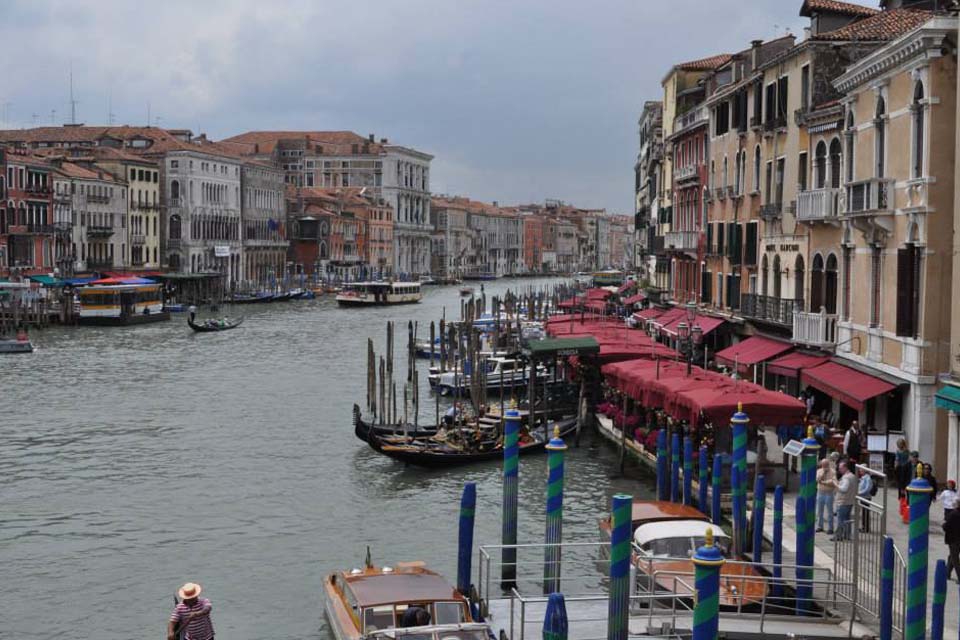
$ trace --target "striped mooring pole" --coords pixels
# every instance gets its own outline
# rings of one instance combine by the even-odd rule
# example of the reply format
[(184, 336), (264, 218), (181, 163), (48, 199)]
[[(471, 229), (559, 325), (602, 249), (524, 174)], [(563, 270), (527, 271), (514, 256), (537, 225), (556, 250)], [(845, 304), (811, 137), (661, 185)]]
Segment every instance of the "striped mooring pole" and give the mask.
[(680, 499), (680, 448), (681, 446), (680, 435), (678, 431), (674, 431), (671, 440), (671, 449), (670, 500), (674, 503), (678, 503)]
[(722, 506), (721, 502), (722, 492), (722, 472), (723, 458), (721, 454), (715, 452), (713, 463), (712, 484), (711, 498), (712, 502), (711, 514), (713, 523), (720, 526), (722, 521)]
[(796, 611), (799, 615), (811, 608), (813, 596), (812, 584), (814, 557), (816, 502), (816, 468), (820, 445), (813, 436), (813, 427), (809, 427), (807, 436), (803, 441), (804, 448), (801, 454), (800, 469), (800, 483), (798, 499), (797, 516), (797, 591)]
[(630, 586), (629, 582), (630, 572), (631, 536), (632, 496), (625, 494), (615, 494), (612, 499), (610, 563), (609, 574), (610, 579), (607, 640), (627, 640)]
[(543, 640), (567, 640), (568, 636), (568, 618), (563, 595), (560, 593), (554, 593), (549, 595), (545, 613), (542, 636)]
[(731, 471), (731, 479), (737, 478), (731, 489), (735, 518), (739, 518), (734, 525), (734, 530), (738, 533), (735, 547), (740, 554), (745, 549), (746, 517), (746, 485), (748, 477), (747, 472), (747, 425), (750, 419), (742, 410), (742, 405), (738, 405), (738, 410), (731, 419), (732, 435), (732, 465), (736, 467), (738, 472), (736, 476)]
[(501, 577), (501, 584), (506, 588), (515, 586), (516, 582), (518, 507), (519, 437), (520, 418), (517, 409), (509, 409), (506, 414), (504, 434), (502, 530)]
[(465, 597), (469, 597), (471, 581), (472, 561), (476, 501), (476, 482), (465, 482), (463, 489), (460, 505), (458, 551), (457, 589)]
[(883, 540), (881, 574), (881, 585), (879, 607), (879, 640), (893, 640), (893, 631), (892, 627), (893, 615), (894, 559), (894, 540), (887, 535)]
[[(734, 555), (738, 561), (741, 555), (745, 552), (745, 548), (743, 544), (744, 536), (741, 528), (743, 503), (734, 496), (732, 500), (732, 514), (733, 543)], [(740, 484), (740, 473), (739, 468), (735, 465), (731, 465), (730, 475), (731, 479), (731, 485), (736, 486)]]
[(665, 429), (661, 427), (658, 432), (657, 441), (657, 464), (656, 468), (657, 494), (658, 500), (665, 501), (669, 499), (668, 459), (667, 444), (667, 434)]
[(692, 490), (693, 470), (693, 442), (691, 436), (685, 436), (683, 440), (683, 504), (688, 506), (693, 504)]
[(929, 493), (934, 490), (922, 475), (922, 465), (918, 465), (917, 475), (906, 488), (909, 500), (909, 534), (907, 572), (907, 603), (904, 640), (921, 640), (925, 637), (928, 567), (929, 521)]
[(561, 562), (562, 519), (564, 477), (564, 456), (567, 446), (560, 437), (559, 427), (555, 425), (553, 437), (546, 446), (548, 453), (548, 472), (546, 510), (545, 548), (544, 557), (544, 581), (543, 585), (544, 595), (560, 592)]
[(752, 514), (752, 549), (754, 562), (758, 564), (762, 564), (763, 531), (764, 524), (765, 504), (765, 494), (766, 488), (764, 475), (760, 474), (755, 478), (754, 493), (754, 500)]
[(947, 585), (946, 564), (944, 560), (941, 559), (936, 561), (934, 577), (934, 588), (931, 617), (931, 640), (943, 640), (944, 632), (944, 626), (945, 606)]
[(784, 491), (782, 485), (776, 485), (774, 492), (772, 549), (773, 559), (773, 564), (772, 575), (773, 579), (772, 592), (774, 597), (781, 597), (783, 593), (782, 577), (783, 510)]
[(695, 565), (695, 603), (692, 636), (692, 640), (717, 640), (719, 632), (719, 593), (721, 569), (724, 563), (724, 558), (719, 548), (714, 545), (714, 534), (711, 526), (707, 525), (705, 544), (697, 550), (692, 560)]
[(708, 515), (708, 507), (707, 505), (710, 470), (708, 466), (708, 452), (706, 446), (701, 446), (698, 453), (698, 477), (699, 481), (697, 506), (701, 512)]

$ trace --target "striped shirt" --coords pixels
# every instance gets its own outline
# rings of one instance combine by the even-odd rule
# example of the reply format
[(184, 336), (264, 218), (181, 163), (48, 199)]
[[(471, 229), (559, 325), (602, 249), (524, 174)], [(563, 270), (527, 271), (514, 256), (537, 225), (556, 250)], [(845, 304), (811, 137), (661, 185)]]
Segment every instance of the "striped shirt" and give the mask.
[(182, 640), (212, 640), (214, 636), (214, 631), (209, 613), (213, 607), (209, 599), (203, 598), (189, 605), (183, 602), (178, 603), (170, 617), (170, 621), (176, 625), (190, 613), (205, 611), (206, 615), (197, 616), (187, 623), (185, 631), (181, 635)]

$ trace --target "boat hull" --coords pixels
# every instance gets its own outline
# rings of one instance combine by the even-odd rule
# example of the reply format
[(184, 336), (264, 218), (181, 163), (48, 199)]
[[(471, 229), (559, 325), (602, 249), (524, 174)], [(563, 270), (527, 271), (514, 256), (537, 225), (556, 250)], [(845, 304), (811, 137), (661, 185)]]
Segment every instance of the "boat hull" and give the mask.
[(437, 432), (437, 426), (431, 426), (420, 427), (415, 429), (412, 425), (408, 425), (406, 433), (402, 424), (374, 425), (362, 419), (359, 406), (354, 403), (353, 410), (353, 416), (355, 436), (360, 440), (368, 443), (371, 433), (381, 437), (398, 436), (406, 435), (415, 438), (424, 438), (434, 436)]
[(167, 310), (146, 315), (142, 314), (134, 314), (126, 316), (81, 316), (78, 320), (78, 324), (88, 326), (127, 326), (152, 323), (170, 320), (170, 314)]
[(28, 341), (8, 340), (0, 340), (0, 354), (15, 354), (30, 353), (34, 350), (32, 344)]
[(199, 333), (227, 331), (239, 327), (242, 323), (244, 319), (242, 317), (237, 320), (223, 326), (212, 327), (201, 324), (196, 324), (188, 318), (188, 324), (193, 331)]

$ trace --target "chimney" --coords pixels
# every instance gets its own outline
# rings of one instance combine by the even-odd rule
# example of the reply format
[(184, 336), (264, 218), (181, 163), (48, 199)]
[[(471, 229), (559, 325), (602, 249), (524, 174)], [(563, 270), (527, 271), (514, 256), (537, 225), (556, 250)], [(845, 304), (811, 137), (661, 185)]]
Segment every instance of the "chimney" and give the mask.
[(375, 142), (375, 136), (373, 133), (369, 133), (371, 134), (368, 134), (368, 141), (372, 143), (373, 142)]
[(388, 139), (385, 137), (384, 137), (380, 139), (380, 143), (382, 144), (386, 144), (388, 143)]
[(752, 40), (751, 43), (751, 65), (752, 69), (757, 69), (760, 64), (760, 48), (764, 42), (761, 40)]

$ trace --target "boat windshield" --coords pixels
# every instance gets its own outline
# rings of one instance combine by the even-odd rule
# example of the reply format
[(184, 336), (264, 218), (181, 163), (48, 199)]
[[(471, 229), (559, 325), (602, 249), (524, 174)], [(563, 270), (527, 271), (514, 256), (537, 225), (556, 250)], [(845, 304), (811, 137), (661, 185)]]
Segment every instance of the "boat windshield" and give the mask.
[(368, 637), (380, 640), (488, 640), (489, 636), (484, 628), (475, 628), (463, 629), (455, 627), (439, 628), (421, 627), (407, 630), (401, 629), (394, 629), (375, 633)]
[[(642, 548), (647, 554), (655, 557), (672, 558), (677, 558), (692, 557), (697, 549), (705, 545), (705, 538), (701, 536), (699, 537), (681, 537), (661, 538), (649, 541)], [(721, 553), (726, 554), (725, 541), (721, 539), (715, 539), (715, 543), (720, 549)]]

